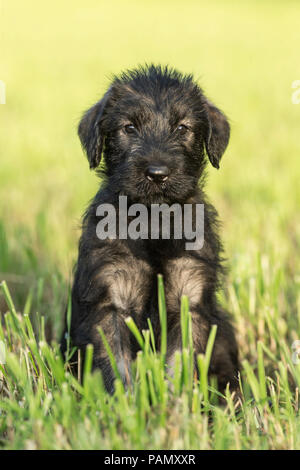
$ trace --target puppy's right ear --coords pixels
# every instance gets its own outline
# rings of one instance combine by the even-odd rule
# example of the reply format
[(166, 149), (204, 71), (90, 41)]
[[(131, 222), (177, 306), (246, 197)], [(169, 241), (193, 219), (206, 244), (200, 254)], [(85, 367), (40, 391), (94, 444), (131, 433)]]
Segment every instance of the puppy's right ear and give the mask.
[(225, 115), (212, 103), (208, 100), (206, 98), (204, 103), (207, 119), (207, 127), (205, 139), (205, 145), (208, 157), (213, 166), (218, 169), (221, 158), (227, 147), (230, 135), (230, 126), (228, 121)]
[(102, 127), (102, 121), (103, 113), (109, 97), (110, 89), (99, 102), (98, 102), (83, 115), (78, 127), (78, 133), (82, 146), (86, 153), (91, 169), (95, 168), (99, 165), (101, 158), (105, 136)]

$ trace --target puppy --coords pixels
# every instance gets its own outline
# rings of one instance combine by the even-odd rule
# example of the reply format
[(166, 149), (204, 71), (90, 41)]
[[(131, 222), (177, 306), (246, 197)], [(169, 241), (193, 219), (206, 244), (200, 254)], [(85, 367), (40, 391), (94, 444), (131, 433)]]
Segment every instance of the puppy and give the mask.
[[(192, 332), (195, 354), (204, 353), (211, 326), (215, 323), (218, 328), (209, 370), (209, 374), (216, 376), (221, 391), (229, 384), (233, 390), (237, 387), (238, 367), (238, 352), (233, 329), (227, 315), (219, 305), (215, 296), (222, 279), (221, 250), (216, 211), (208, 202), (204, 192), (204, 171), (208, 160), (217, 169), (229, 141), (230, 127), (224, 114), (208, 100), (190, 75), (184, 75), (171, 68), (151, 65), (126, 72), (115, 78), (103, 98), (84, 114), (79, 125), (78, 134), (92, 170), (97, 168), (101, 178), (101, 186), (85, 214), (72, 293), (72, 316), (70, 334), (72, 343), (84, 354), (87, 343), (94, 346), (93, 367), (101, 369), (107, 390), (112, 393), (114, 386), (114, 374), (99, 332), (101, 327), (114, 354), (120, 375), (125, 384), (130, 380), (130, 365), (139, 347), (123, 320), (131, 315), (140, 329), (147, 329), (147, 318), (151, 320), (158, 346), (160, 338), (157, 291), (157, 274), (163, 274), (167, 313), (167, 347), (166, 364), (172, 369), (175, 352), (181, 349), (180, 308), (182, 294), (188, 296), (192, 322)], [(163, 236), (160, 226), (166, 215), (162, 210), (158, 234), (152, 237), (148, 218), (140, 237), (130, 237), (126, 231), (133, 219), (132, 214), (126, 219), (119, 206), (125, 197), (127, 207), (138, 204), (149, 211), (162, 205), (168, 209), (175, 204), (178, 209), (192, 208), (184, 220), (191, 223), (191, 232), (197, 235), (197, 207), (204, 207), (204, 218), (200, 225), (204, 227), (202, 243), (194, 243), (193, 249), (187, 249), (187, 243), (191, 241), (171, 210), (169, 237)], [(105, 214), (110, 212), (112, 227), (106, 238), (103, 231)], [(65, 338), (61, 349), (66, 350)], [(103, 154), (103, 164), (98, 168)]]

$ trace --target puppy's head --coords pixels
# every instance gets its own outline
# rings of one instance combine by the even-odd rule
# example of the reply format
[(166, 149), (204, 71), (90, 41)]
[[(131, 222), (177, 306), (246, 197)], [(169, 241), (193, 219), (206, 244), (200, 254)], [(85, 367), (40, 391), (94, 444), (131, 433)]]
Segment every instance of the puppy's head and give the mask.
[(226, 116), (204, 96), (202, 91), (189, 75), (185, 76), (172, 69), (153, 66), (149, 66), (124, 73), (119, 77), (115, 78), (111, 86), (102, 99), (86, 112), (80, 123), (78, 132), (82, 145), (86, 152), (91, 168), (98, 167), (103, 152), (105, 161), (105, 172), (111, 184), (115, 184), (116, 191), (126, 195), (132, 200), (146, 203), (163, 202), (183, 202), (194, 193), (206, 162), (205, 151), (213, 167), (219, 168), (219, 162), (228, 144), (230, 129)]

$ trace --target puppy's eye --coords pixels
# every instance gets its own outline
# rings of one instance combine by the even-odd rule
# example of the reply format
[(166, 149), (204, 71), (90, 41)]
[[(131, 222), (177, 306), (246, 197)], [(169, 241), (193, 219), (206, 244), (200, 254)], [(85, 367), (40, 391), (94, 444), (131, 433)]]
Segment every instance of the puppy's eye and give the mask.
[(132, 124), (127, 124), (129, 125), (125, 125), (124, 129), (125, 133), (130, 134), (134, 134), (136, 131), (136, 129), (134, 125)]
[(186, 125), (182, 124), (181, 124), (177, 127), (176, 131), (182, 135), (186, 133), (188, 131), (188, 127)]

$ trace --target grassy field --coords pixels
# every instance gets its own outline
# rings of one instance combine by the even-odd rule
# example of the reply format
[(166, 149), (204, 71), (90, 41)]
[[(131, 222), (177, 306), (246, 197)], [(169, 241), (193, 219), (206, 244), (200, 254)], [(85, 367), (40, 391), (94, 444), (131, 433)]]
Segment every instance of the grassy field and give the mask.
[[(6, 105), (0, 104), (0, 261), (0, 309), (2, 322), (0, 337), (7, 349), (6, 365), (0, 365), (0, 448), (11, 449), (300, 449), (300, 426), (298, 388), (300, 384), (300, 366), (293, 362), (293, 342), (300, 338), (300, 173), (299, 140), (300, 105), (292, 104), (292, 82), (300, 78), (299, 48), (300, 44), (299, 1), (197, 1), (157, 0), (131, 1), (65, 0), (48, 2), (3, 0), (0, 7), (1, 53), (0, 78), (6, 85)], [(209, 353), (199, 359), (203, 372), (201, 381), (193, 385), (189, 362), (191, 345), (188, 340), (182, 356), (178, 356), (178, 368), (172, 392), (168, 387), (163, 366), (163, 353), (153, 353), (149, 332), (140, 338), (143, 349), (135, 364), (136, 386), (126, 395), (119, 381), (113, 398), (104, 393), (100, 375), (89, 375), (90, 361), (86, 363), (86, 378), (82, 386), (69, 374), (58, 356), (57, 341), (59, 337), (76, 255), (80, 217), (98, 185), (97, 177), (90, 172), (76, 135), (76, 126), (81, 113), (104, 93), (112, 73), (150, 61), (174, 66), (184, 72), (192, 72), (208, 95), (230, 117), (232, 129), (231, 142), (218, 171), (210, 167), (207, 190), (223, 221), (222, 232), (229, 271), (226, 288), (220, 295), (223, 305), (231, 311), (235, 322), (243, 367), (241, 381), (243, 404), (237, 413), (229, 393), (224, 407), (217, 406), (213, 385), (207, 385), (206, 375)], [(187, 329), (189, 311), (184, 299), (182, 315)], [(163, 308), (161, 318), (164, 323), (165, 313)]]

